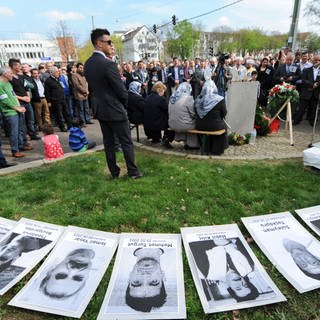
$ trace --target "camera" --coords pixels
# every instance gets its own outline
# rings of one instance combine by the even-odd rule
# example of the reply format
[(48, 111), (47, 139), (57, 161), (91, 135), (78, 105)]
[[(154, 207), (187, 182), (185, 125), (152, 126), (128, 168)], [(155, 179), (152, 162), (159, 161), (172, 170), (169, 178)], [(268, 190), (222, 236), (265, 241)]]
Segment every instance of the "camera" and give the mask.
[(230, 54), (222, 53), (224, 54), (220, 54), (218, 58), (218, 62), (222, 64), (226, 62), (225, 61), (227, 58), (228, 60), (230, 56), (228, 55)]

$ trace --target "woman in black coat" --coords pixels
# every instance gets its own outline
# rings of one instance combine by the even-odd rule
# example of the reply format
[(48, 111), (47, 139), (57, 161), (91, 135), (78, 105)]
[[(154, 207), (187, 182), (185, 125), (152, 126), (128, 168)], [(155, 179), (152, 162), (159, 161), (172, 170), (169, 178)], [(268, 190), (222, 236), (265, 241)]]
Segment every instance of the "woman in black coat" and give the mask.
[(273, 83), (272, 82), (274, 70), (273, 70), (272, 66), (269, 65), (269, 59), (266, 57), (261, 60), (261, 61), (260, 65), (257, 70), (258, 74), (257, 80), (260, 82), (260, 90), (258, 99), (258, 103), (259, 103), (261, 107), (266, 108), (267, 107), (268, 99), (268, 93), (271, 88)]
[(166, 90), (166, 86), (161, 82), (158, 82), (153, 85), (150, 95), (146, 98), (146, 102), (144, 110), (144, 127), (145, 133), (148, 139), (152, 139), (152, 143), (157, 143), (161, 141), (161, 131), (164, 130), (164, 134), (162, 140), (163, 145), (168, 148), (172, 148), (169, 141), (172, 141), (174, 136), (174, 132), (168, 131), (168, 105), (166, 100), (163, 96)]
[(128, 116), (130, 123), (135, 124), (143, 124), (144, 117), (143, 114), (144, 114), (145, 100), (142, 96), (141, 93), (141, 83), (137, 81), (134, 81), (129, 84), (128, 95)]
[[(197, 114), (196, 123), (196, 129), (203, 131), (216, 131), (224, 129), (227, 129), (225, 124), (224, 119), (227, 113), (225, 101), (223, 97), (217, 94), (217, 88), (212, 80), (207, 80), (203, 86), (202, 90), (200, 94), (195, 101), (195, 109)], [(205, 151), (208, 154), (219, 155), (223, 153), (228, 146), (227, 137), (226, 131), (224, 134), (216, 136), (207, 136)]]

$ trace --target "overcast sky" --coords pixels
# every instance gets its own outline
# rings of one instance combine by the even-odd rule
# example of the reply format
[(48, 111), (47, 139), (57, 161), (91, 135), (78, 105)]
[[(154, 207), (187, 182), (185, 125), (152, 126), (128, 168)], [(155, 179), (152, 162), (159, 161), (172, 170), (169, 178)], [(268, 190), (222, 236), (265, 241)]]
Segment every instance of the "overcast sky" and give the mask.
[[(0, 1), (0, 39), (18, 39), (22, 37), (34, 38), (36, 36), (47, 37), (52, 33), (58, 20), (65, 20), (69, 28), (78, 38), (82, 42), (88, 39), (92, 26), (107, 28), (112, 32), (116, 30), (125, 30), (135, 26), (146, 25), (150, 27), (154, 24), (160, 25), (171, 20), (172, 15), (175, 14), (179, 20), (187, 19), (232, 3), (237, 0), (201, 0), (193, 1), (179, 0), (171, 1), (165, 0), (159, 1), (143, 0), (139, 1), (129, 0), (46, 0), (14, 0), (10, 1)], [(294, 0), (242, 0), (234, 5), (198, 19), (191, 22), (200, 22), (206, 31), (210, 31), (214, 28), (225, 25), (234, 29), (259, 27), (265, 31), (277, 31), (283, 33), (289, 32)], [(302, 0), (299, 24), (299, 31), (314, 31), (319, 32), (319, 28), (311, 25), (309, 19), (304, 16), (303, 12), (306, 4), (309, 0)]]

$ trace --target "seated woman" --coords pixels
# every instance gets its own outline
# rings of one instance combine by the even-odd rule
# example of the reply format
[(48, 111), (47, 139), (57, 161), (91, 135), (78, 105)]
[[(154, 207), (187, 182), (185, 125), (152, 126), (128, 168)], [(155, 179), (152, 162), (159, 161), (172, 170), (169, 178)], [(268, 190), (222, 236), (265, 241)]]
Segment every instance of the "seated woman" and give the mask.
[(128, 116), (130, 123), (135, 124), (142, 124), (143, 122), (143, 115), (145, 104), (145, 99), (142, 97), (141, 92), (141, 83), (137, 81), (134, 81), (129, 84), (128, 95)]
[(167, 148), (172, 148), (170, 142), (173, 141), (174, 135), (174, 131), (168, 131), (168, 106), (166, 100), (163, 96), (166, 90), (166, 86), (161, 82), (157, 82), (153, 85), (151, 93), (146, 99), (146, 103), (144, 109), (144, 128), (147, 138), (152, 139), (152, 143), (156, 143), (160, 142), (161, 136), (161, 131), (164, 130), (164, 134), (162, 140), (162, 144)]
[[(200, 95), (196, 98), (195, 103), (195, 109), (197, 114), (196, 123), (196, 129), (203, 131), (216, 131), (224, 129), (227, 130), (224, 120), (223, 120), (227, 113), (225, 101), (223, 97), (218, 95), (217, 87), (212, 80), (207, 80), (204, 84), (201, 91)], [(216, 136), (208, 136), (206, 141), (205, 152), (208, 154), (219, 155), (223, 153), (228, 146), (227, 133), (225, 132), (224, 134)]]
[(193, 148), (198, 147), (197, 135), (191, 134), (186, 134), (186, 131), (193, 129), (195, 129), (195, 122), (196, 116), (194, 108), (194, 100), (192, 94), (192, 89), (191, 85), (187, 82), (182, 82), (179, 86), (175, 92), (171, 96), (169, 100), (169, 105), (168, 109), (169, 113), (169, 127), (176, 132), (175, 136), (175, 140), (181, 141), (186, 141), (185, 148)]

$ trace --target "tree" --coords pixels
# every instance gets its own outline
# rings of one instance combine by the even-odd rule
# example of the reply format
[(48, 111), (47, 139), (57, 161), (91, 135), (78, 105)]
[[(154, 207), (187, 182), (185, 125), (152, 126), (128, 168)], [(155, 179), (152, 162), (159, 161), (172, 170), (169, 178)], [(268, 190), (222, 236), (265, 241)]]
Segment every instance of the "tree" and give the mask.
[(75, 40), (72, 34), (67, 25), (66, 21), (60, 20), (59, 20), (56, 25), (55, 30), (53, 36), (57, 43), (61, 52), (62, 62), (77, 61), (78, 59), (77, 53), (77, 49), (75, 44)]
[(196, 46), (198, 41), (200, 37), (200, 31), (194, 27), (191, 23), (186, 20), (180, 22), (175, 26), (174, 26), (172, 31), (168, 33), (167, 37), (168, 39), (167, 44), (168, 42), (168, 52), (171, 57), (176, 56), (183, 58), (190, 58), (193, 53), (193, 47)]
[(312, 51), (317, 51), (320, 47), (320, 36), (316, 35), (318, 34), (312, 33), (307, 41), (307, 45), (309, 50)]
[(115, 48), (115, 53), (122, 62), (123, 59), (123, 43), (121, 37), (120, 37), (116, 35), (111, 35), (111, 40), (113, 41)]
[(91, 56), (94, 49), (92, 44), (90, 40), (87, 40), (83, 46), (79, 49), (78, 50), (78, 60), (83, 63)]
[(320, 15), (320, 0), (310, 0), (307, 4), (305, 10), (305, 15), (310, 17), (315, 21), (313, 22), (317, 24), (319, 23)]

